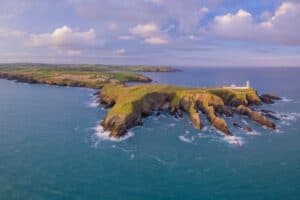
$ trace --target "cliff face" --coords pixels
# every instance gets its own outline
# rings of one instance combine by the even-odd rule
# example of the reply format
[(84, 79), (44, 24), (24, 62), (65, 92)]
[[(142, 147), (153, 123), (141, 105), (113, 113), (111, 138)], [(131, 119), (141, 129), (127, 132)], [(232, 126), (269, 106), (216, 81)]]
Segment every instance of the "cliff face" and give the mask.
[(102, 88), (100, 97), (101, 103), (110, 108), (105, 118), (102, 123), (103, 129), (110, 131), (112, 137), (120, 137), (126, 134), (127, 130), (131, 128), (142, 124), (142, 118), (151, 114), (155, 110), (169, 110), (170, 114), (177, 116), (181, 116), (182, 111), (187, 113), (195, 128), (201, 129), (203, 125), (200, 115), (206, 116), (208, 120), (217, 130), (221, 131), (224, 135), (231, 136), (232, 134), (228, 127), (226, 122), (222, 117), (223, 115), (230, 116), (236, 113), (248, 116), (252, 120), (270, 128), (275, 129), (275, 125), (265, 117), (259, 113), (251, 110), (248, 106), (261, 104), (260, 98), (254, 89), (236, 90), (232, 90), (220, 88), (214, 88), (210, 89), (204, 88), (186, 88), (163, 85), (155, 85), (153, 84), (127, 87), (122, 85), (108, 84)]

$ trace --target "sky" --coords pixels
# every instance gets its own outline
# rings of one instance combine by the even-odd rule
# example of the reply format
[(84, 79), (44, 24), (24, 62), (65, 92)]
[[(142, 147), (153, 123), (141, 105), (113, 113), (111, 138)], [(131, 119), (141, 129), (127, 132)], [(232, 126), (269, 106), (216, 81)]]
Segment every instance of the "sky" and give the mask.
[(33, 63), (70, 63), (134, 65), (202, 66), (206, 67), (213, 66), (224, 67), (243, 66), (258, 67), (262, 66), (287, 67), (300, 67), (300, 0), (0, 0), (0, 63), (28, 62)]

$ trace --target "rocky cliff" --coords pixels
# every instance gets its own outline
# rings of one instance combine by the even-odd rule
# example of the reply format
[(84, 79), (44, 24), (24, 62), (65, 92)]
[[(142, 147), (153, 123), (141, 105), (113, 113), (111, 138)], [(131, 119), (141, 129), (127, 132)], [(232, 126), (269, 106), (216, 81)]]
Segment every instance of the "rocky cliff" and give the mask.
[(127, 130), (135, 126), (141, 125), (143, 117), (150, 115), (153, 111), (162, 110), (168, 110), (172, 116), (182, 116), (181, 112), (186, 112), (195, 128), (200, 129), (204, 126), (201, 119), (204, 115), (213, 126), (227, 136), (232, 135), (223, 116), (231, 116), (235, 114), (239, 114), (247, 116), (252, 120), (262, 125), (272, 129), (277, 129), (274, 123), (260, 113), (252, 110), (249, 107), (253, 105), (258, 105), (262, 103), (260, 98), (255, 90), (251, 88), (242, 90), (218, 88), (188, 88), (151, 84), (132, 86), (127, 86), (115, 84), (107, 84), (102, 88), (100, 96), (101, 103), (106, 105), (109, 109), (107, 114), (102, 123), (105, 130), (110, 131), (112, 137), (120, 137), (126, 134)]

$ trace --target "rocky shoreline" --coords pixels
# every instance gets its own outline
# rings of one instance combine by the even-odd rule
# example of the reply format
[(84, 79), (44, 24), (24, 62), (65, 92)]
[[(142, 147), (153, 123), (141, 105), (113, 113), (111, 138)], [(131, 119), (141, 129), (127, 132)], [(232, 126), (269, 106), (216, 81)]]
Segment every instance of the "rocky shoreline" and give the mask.
[[(229, 128), (223, 116), (227, 116), (242, 115), (259, 124), (272, 130), (276, 130), (276, 126), (272, 120), (263, 112), (255, 111), (252, 106), (258, 106), (264, 103), (274, 103), (275, 96), (265, 95), (259, 96), (256, 91), (252, 88), (245, 90), (232, 90), (220, 88), (184, 88), (171, 86), (148, 84), (150, 85), (130, 86), (107, 84), (102, 89), (100, 95), (100, 103), (109, 108), (108, 112), (101, 124), (105, 131), (109, 131), (111, 137), (118, 138), (124, 136), (130, 128), (143, 124), (143, 118), (155, 113), (165, 110), (175, 117), (182, 117), (182, 112), (187, 113), (192, 123), (196, 129), (202, 129), (203, 125), (202, 118), (206, 117), (213, 127), (214, 127), (226, 136), (232, 136), (233, 134)], [(237, 124), (234, 125), (237, 126), (248, 132), (252, 131), (252, 127), (242, 127)], [(268, 98), (273, 101), (267, 101)], [(278, 96), (276, 100), (280, 99)]]

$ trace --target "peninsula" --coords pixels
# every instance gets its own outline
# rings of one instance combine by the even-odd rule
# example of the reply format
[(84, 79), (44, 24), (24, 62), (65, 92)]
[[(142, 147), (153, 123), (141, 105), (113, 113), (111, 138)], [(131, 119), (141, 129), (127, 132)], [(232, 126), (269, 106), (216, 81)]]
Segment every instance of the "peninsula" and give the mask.
[[(271, 95), (265, 95), (259, 96), (255, 89), (250, 87), (249, 81), (245, 87), (239, 87), (232, 85), (228, 87), (202, 88), (193, 88), (156, 84), (149, 84), (152, 80), (138, 72), (174, 72), (178, 70), (167, 67), (120, 66), (80, 65), (51, 65), (29, 64), (14, 64), (12, 65), (0, 65), (0, 78), (29, 83), (35, 83), (64, 86), (79, 87), (86, 87), (101, 90), (96, 93), (100, 98), (100, 103), (104, 104), (109, 109), (102, 123), (104, 130), (109, 131), (111, 137), (119, 138), (125, 135), (129, 129), (135, 126), (142, 125), (144, 117), (165, 110), (175, 117), (182, 117), (183, 113), (187, 113), (192, 123), (197, 130), (203, 128), (203, 117), (206, 117), (213, 127), (214, 127), (226, 136), (231, 136), (234, 134), (229, 129), (224, 116), (243, 115), (261, 125), (270, 129), (275, 130), (276, 126), (271, 119), (275, 119), (271, 113), (253, 110), (253, 106), (257, 106), (263, 103), (272, 103), (281, 98)], [(133, 82), (149, 83), (139, 85), (127, 86), (126, 83)], [(235, 123), (234, 125), (249, 131), (253, 130), (249, 127), (242, 127)]]

